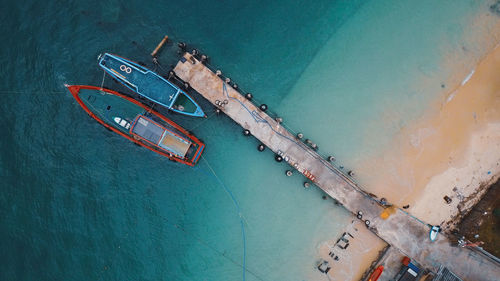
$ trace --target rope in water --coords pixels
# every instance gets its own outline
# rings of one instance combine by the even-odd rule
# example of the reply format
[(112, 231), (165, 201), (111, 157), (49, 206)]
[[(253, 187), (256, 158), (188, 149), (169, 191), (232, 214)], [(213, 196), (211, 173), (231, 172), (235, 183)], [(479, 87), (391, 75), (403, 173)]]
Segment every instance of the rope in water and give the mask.
[(156, 61), (155, 64), (159, 69), (163, 71), (168, 73), (169, 72), (163, 69), (158, 61)]
[(103, 89), (104, 82), (105, 80), (106, 73), (103, 69), (103, 75), (101, 84), (100, 88)]
[[(264, 280), (252, 271), (248, 270), (245, 266), (240, 264), (236, 261), (227, 256), (226, 254), (220, 251), (211, 245), (207, 242), (195, 235), (189, 232), (182, 227), (176, 224), (171, 222), (166, 218), (161, 215), (158, 214), (159, 217), (172, 226), (180, 230), (187, 235), (189, 235), (199, 242), (201, 244), (212, 250), (232, 263), (243, 268), (243, 272), (247, 271), (259, 280)], [(245, 276), (244, 272), (242, 276)]]
[[(45, 92), (37, 91), (14, 91), (4, 90), (0, 90), (0, 94), (18, 94), (35, 93), (55, 93), (59, 94), (60, 93), (64, 93), (64, 91), (49, 91)], [(100, 87), (102, 89), (104, 84), (106, 73), (107, 72), (103, 71), (103, 75), (102, 80)]]
[(218, 114), (214, 112), (215, 113), (213, 113), (202, 121), (197, 124), (194, 126), (188, 129), (188, 131), (192, 131), (197, 128), (204, 124), (210, 119), (216, 115)]
[[(245, 272), (247, 271), (246, 266), (246, 239), (244, 223), (244, 218), (242, 215), (240, 207), (236, 199), (233, 194), (230, 190), (223, 182), (218, 176), (208, 161), (205, 157), (201, 156), (204, 161), (210, 170), (212, 174), (219, 183), (224, 189), (225, 191), (230, 197), (237, 210), (240, 221), (241, 230), (243, 243), (243, 261), (242, 268), (243, 266), (242, 276), (242, 280), (244, 281), (245, 279)], [(251, 274), (256, 277), (260, 279), (259, 277), (255, 276), (255, 274)], [(200, 171), (204, 171), (202, 170), (200, 169)]]
[(14, 91), (4, 90), (0, 90), (0, 94), (25, 94), (42, 93), (55, 93), (57, 94), (64, 93), (64, 91), (33, 91), (35, 90), (27, 91)]
[[(214, 247), (204, 240), (192, 233), (191, 233), (181, 226), (177, 224), (172, 222), (165, 217), (153, 211), (154, 210), (149, 206), (148, 211), (152, 214), (156, 215), (169, 225), (183, 232), (184, 234), (193, 238), (199, 243), (210, 249), (226, 259), (237, 266), (241, 267), (246, 271), (259, 280), (264, 280), (263, 278), (248, 269), (243, 265), (232, 259), (224, 253)], [(105, 271), (112, 266), (114, 260), (119, 253), (117, 251), (110, 260), (110, 261), (101, 272), (98, 276), (97, 281), (101, 280)], [(119, 249), (121, 247), (123, 240), (129, 236), (128, 232), (118, 241)], [(201, 171), (207, 175), (211, 175), (199, 168), (194, 169)]]

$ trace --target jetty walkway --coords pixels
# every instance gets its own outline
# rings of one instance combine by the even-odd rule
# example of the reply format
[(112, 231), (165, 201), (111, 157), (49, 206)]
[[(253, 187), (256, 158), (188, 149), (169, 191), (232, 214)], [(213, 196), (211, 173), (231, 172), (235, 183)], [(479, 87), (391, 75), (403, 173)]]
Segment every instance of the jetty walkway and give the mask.
[(400, 209), (388, 209), (361, 190), (355, 183), (309, 146), (304, 143), (280, 124), (242, 95), (230, 85), (191, 54), (185, 53), (173, 70), (176, 76), (185, 82), (189, 83), (191, 87), (255, 137), (292, 167), (354, 214), (362, 211), (364, 221), (369, 220), (367, 227), (390, 245), (396, 248), (424, 267), (434, 272), (442, 265), (453, 271), (464, 280), (500, 280), (500, 267), (495, 262), (472, 250), (451, 245), (449, 240), (443, 235), (438, 235), (438, 239), (434, 243), (429, 240), (429, 226)]

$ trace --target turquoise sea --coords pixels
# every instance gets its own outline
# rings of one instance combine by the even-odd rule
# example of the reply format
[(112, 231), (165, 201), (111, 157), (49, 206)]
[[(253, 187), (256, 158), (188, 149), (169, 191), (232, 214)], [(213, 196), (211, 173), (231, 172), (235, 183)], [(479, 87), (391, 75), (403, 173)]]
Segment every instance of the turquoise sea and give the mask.
[[(195, 169), (173, 163), (106, 130), (87, 115), (65, 89), (63, 83), (101, 85), (104, 73), (97, 67), (97, 56), (102, 52), (112, 52), (153, 67), (149, 54), (165, 34), (174, 42), (183, 41), (209, 55), (211, 63), (283, 118), (288, 126), (318, 143), (323, 154), (336, 154), (339, 164), (355, 170), (357, 161), (386, 145), (401, 125), (419, 116), (430, 101), (446, 92), (440, 85), (449, 79), (451, 70), (439, 66), (445, 53), (462, 49), (465, 43), (471, 57), (464, 61), (472, 66), (484, 53), (484, 49), (463, 39), (471, 19), (480, 12), (487, 12), (491, 1), (354, 0), (282, 1), (209, 1), (187, 0), (162, 3), (151, 1), (19, 1), (5, 0), (0, 13), (2, 42), (0, 49), (0, 116), (4, 125), (0, 139), (0, 250), (0, 280), (309, 280), (315, 270), (316, 250), (321, 241), (335, 237), (350, 220), (350, 215), (330, 199), (323, 200), (321, 191), (315, 188), (303, 189), (301, 176), (285, 177), (286, 165), (275, 162), (269, 149), (259, 154), (257, 140), (242, 136), (241, 128), (224, 115), (215, 116), (211, 106), (199, 96), (194, 95), (211, 118), (205, 120), (176, 116), (171, 118), (191, 130), (206, 143), (206, 151)], [(165, 74), (178, 58), (176, 43), (171, 43), (161, 52), (159, 73)], [(415, 80), (423, 76), (428, 77), (427, 87), (416, 87)], [(103, 84), (111, 88), (122, 89), (106, 77)], [(388, 110), (392, 122), (381, 121)]]

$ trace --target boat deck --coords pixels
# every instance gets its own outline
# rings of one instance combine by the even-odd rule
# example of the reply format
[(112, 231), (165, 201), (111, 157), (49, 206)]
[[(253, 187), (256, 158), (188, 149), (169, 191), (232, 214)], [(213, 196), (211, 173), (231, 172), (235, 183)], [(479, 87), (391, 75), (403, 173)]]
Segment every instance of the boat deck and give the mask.
[(166, 106), (170, 108), (178, 92), (178, 90), (167, 82), (154, 73), (142, 67), (133, 65), (126, 61), (119, 61), (120, 57), (112, 57), (105, 54), (101, 63), (106, 68), (110, 69), (113, 74), (121, 78), (125, 81), (135, 81), (136, 84), (127, 83), (127, 86), (138, 92), (138, 93)]
[(354, 182), (316, 152), (296, 137), (281, 125), (234, 89), (207, 67), (189, 53), (185, 53), (182, 60), (178, 62), (174, 69), (175, 74), (184, 81), (189, 83), (191, 87), (240, 125), (275, 153), (282, 156), (285, 161), (330, 196), (335, 199), (355, 215), (360, 210), (363, 214), (363, 220), (370, 220), (370, 230), (391, 245), (426, 267), (436, 271), (440, 265), (444, 265), (465, 279), (476, 280), (495, 280), (500, 274), (500, 268), (493, 262), (468, 249), (452, 247), (444, 235), (439, 235), (435, 243), (429, 240), (429, 227), (400, 209), (390, 212), (360, 189)]
[(80, 89), (78, 93), (78, 98), (87, 109), (99, 120), (119, 131), (126, 137), (133, 138), (136, 140), (141, 139), (141, 144), (151, 148), (157, 152), (167, 154), (172, 154), (185, 159), (186, 161), (196, 163), (204, 146), (198, 143), (189, 137), (186, 132), (176, 126), (173, 122), (169, 122), (154, 114), (147, 108), (134, 103), (118, 95), (101, 90), (97, 89)]
[[(79, 96), (87, 107), (99, 117), (109, 124), (115, 125), (114, 117), (118, 117), (125, 120), (131, 124), (136, 116), (145, 112), (144, 109), (130, 102), (125, 102), (122, 98), (112, 94), (104, 92), (105, 91), (100, 92), (93, 90), (80, 90)], [(115, 127), (128, 134), (129, 130), (120, 126), (115, 126)]]

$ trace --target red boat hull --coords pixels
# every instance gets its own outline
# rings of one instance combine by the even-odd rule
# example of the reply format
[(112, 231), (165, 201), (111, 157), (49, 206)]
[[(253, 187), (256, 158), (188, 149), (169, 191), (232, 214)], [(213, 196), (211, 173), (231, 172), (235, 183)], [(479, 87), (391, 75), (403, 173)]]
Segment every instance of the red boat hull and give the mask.
[[(139, 145), (157, 153), (170, 159), (190, 166), (194, 166), (201, 156), (205, 146), (200, 140), (172, 121), (162, 115), (139, 102), (131, 98), (112, 90), (94, 86), (82, 85), (65, 85), (81, 107), (93, 118), (106, 128), (118, 134)], [(198, 151), (194, 154), (198, 157), (189, 161), (178, 157), (172, 156), (160, 150), (157, 150), (132, 137), (109, 125), (91, 111), (89, 109), (80, 98), (78, 94), (81, 89), (96, 90), (100, 90), (120, 97), (143, 108), (147, 111), (155, 115), (190, 137), (190, 139), (199, 145)]]

